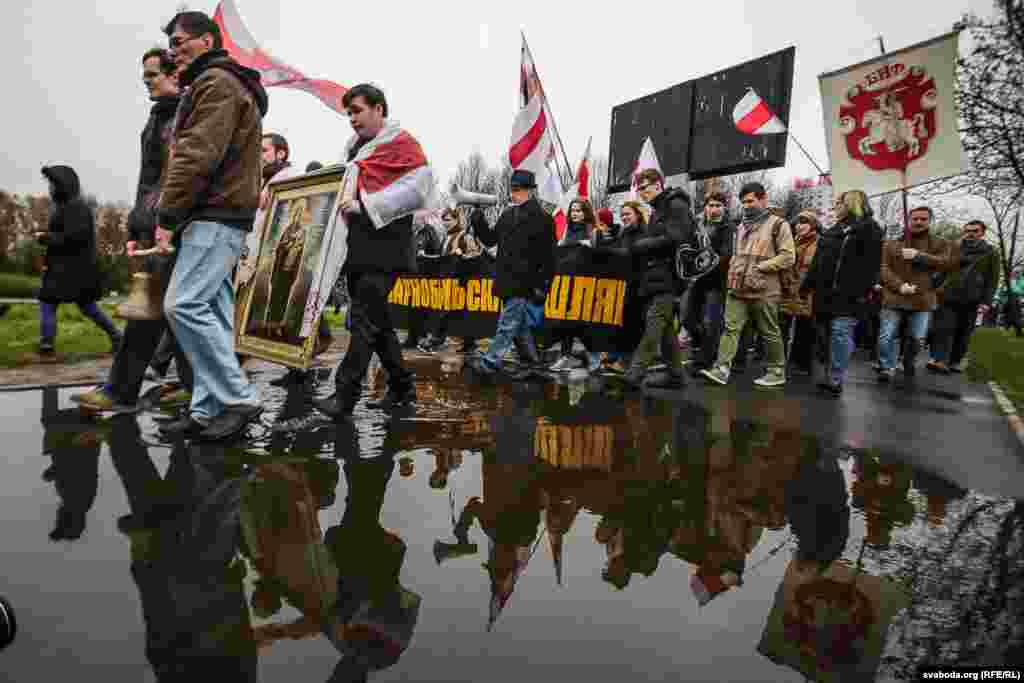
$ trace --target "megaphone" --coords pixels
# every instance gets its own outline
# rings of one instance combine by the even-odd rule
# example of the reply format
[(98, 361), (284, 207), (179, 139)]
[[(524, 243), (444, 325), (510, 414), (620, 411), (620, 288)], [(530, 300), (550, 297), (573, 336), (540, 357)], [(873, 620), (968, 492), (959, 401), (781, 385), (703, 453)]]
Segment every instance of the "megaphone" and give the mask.
[(453, 183), (451, 187), (451, 197), (456, 205), (493, 206), (497, 204), (499, 200), (497, 196), (480, 193), (470, 192), (465, 190)]
[(477, 544), (461, 542), (455, 543), (449, 543), (438, 540), (434, 543), (433, 552), (436, 561), (439, 566), (445, 560), (468, 556), (476, 554), (478, 550)]

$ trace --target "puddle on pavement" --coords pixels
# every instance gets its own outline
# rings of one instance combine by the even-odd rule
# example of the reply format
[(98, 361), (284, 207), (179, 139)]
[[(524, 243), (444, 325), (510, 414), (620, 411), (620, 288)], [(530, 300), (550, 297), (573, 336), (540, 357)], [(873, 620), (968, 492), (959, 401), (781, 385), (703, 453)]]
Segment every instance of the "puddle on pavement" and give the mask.
[(249, 442), (231, 447), (160, 444), (151, 415), (91, 421), (70, 406), (68, 390), (0, 395), (0, 424), (8, 444), (2, 478), (4, 561), (0, 591), (17, 609), (20, 634), (0, 656), (0, 670), (12, 680), (59, 680), (84, 669), (106, 681), (154, 680), (154, 676), (220, 673), (242, 680), (364, 680), (479, 681), (551, 680), (553, 671), (601, 680), (848, 681), (906, 677), (941, 650), (954, 660), (977, 661), (1020, 653), (1024, 526), (1021, 506), (955, 485), (867, 448), (814, 437), (795, 410), (763, 408), (752, 419), (725, 401), (711, 413), (699, 404), (607, 397), (595, 383), (468, 385), (450, 366), (418, 371), (420, 406), (403, 420), (360, 411), (355, 426), (332, 426), (284, 436), (271, 434), (265, 425), (309, 413), (308, 393), (265, 385), (280, 373), (269, 368), (257, 377), (269, 410)]

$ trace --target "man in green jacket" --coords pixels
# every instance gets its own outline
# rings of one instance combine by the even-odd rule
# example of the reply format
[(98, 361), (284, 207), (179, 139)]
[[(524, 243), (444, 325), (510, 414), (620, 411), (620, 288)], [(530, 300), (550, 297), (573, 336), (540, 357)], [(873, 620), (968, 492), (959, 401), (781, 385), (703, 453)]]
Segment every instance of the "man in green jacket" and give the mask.
[(984, 240), (986, 226), (982, 221), (974, 220), (964, 226), (959, 244), (959, 269), (949, 275), (938, 289), (938, 297), (941, 304), (937, 311), (933, 329), (935, 333), (931, 359), (927, 366), (929, 370), (943, 374), (950, 372), (961, 372), (961, 363), (966, 353), (970, 338), (974, 330), (979, 309), (986, 311), (990, 308), (1000, 273), (1000, 266), (998, 256), (993, 246)]

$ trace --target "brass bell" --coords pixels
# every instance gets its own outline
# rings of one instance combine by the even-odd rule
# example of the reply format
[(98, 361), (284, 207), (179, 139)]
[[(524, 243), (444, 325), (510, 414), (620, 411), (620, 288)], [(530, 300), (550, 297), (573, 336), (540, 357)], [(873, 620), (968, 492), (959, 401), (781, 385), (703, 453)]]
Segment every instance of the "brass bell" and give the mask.
[[(118, 306), (115, 312), (115, 317), (127, 320), (150, 321), (160, 320), (164, 317), (163, 302), (165, 288), (163, 278), (156, 273), (138, 272), (132, 276), (130, 292), (127, 301)], [(134, 253), (135, 257), (143, 257), (161, 253), (156, 247), (146, 250), (141, 250)]]
[(151, 273), (140, 272), (133, 275), (128, 299), (116, 308), (115, 317), (126, 320), (153, 321), (162, 319), (164, 315), (163, 308), (163, 287), (159, 277)]

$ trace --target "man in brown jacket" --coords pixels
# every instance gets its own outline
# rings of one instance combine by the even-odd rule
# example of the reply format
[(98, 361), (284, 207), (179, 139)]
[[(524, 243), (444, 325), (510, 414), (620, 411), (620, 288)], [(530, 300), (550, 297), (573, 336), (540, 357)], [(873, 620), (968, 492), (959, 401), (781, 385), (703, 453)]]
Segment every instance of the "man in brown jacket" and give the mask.
[(262, 411), (260, 399), (242, 372), (234, 352), (234, 301), (232, 275), (258, 207), (261, 176), (262, 119), (267, 110), (267, 97), (257, 72), (240, 66), (223, 51), (219, 26), (202, 12), (181, 12), (165, 27), (184, 89), (175, 121), (171, 151), (158, 206), (157, 242), (167, 249), (172, 242), (176, 245), (177, 259), (165, 298), (165, 311), (172, 330), (193, 367), (195, 379), (190, 411), (181, 420), (163, 425), (163, 433), (214, 441), (236, 435)]
[(937, 296), (932, 283), (932, 273), (948, 272), (952, 259), (952, 243), (929, 234), (933, 213), (929, 207), (919, 207), (910, 212), (910, 239), (886, 242), (883, 247), (881, 270), (883, 293), (879, 341), (879, 381), (888, 382), (894, 376), (897, 357), (897, 334), (902, 320), (907, 319), (910, 335), (903, 358), (904, 372), (909, 378), (915, 375), (915, 362), (928, 331), (931, 312), (937, 308)]
[(722, 385), (728, 384), (733, 359), (737, 353), (740, 334), (749, 318), (756, 325), (766, 344), (768, 361), (766, 374), (754, 382), (759, 387), (779, 387), (785, 384), (785, 351), (778, 321), (778, 303), (783, 293), (783, 273), (789, 274), (795, 260), (795, 249), (791, 228), (785, 220), (769, 214), (765, 188), (760, 183), (752, 182), (743, 186), (739, 195), (743, 208), (743, 219), (736, 231), (735, 246), (728, 273), (728, 291), (725, 309), (725, 333), (721, 339), (716, 366), (701, 373), (709, 381)]

